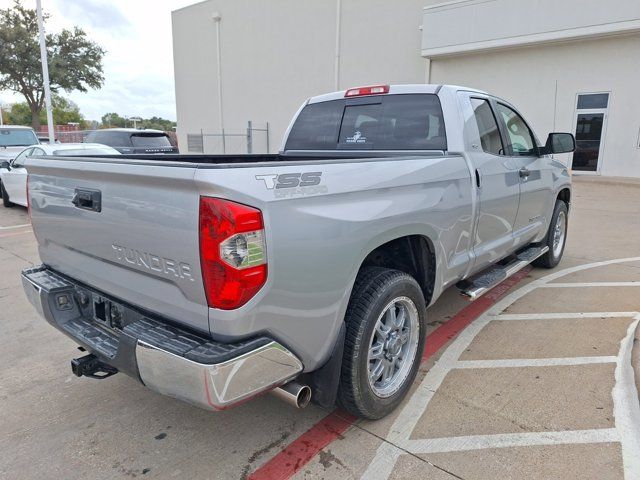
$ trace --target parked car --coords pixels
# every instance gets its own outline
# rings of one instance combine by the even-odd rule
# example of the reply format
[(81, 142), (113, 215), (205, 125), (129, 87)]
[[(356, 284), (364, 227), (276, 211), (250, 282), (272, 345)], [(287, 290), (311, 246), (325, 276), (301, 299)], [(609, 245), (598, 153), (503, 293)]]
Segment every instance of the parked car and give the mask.
[[(49, 138), (50, 138), (48, 134), (44, 133), (38, 133), (37, 136), (40, 144), (48, 144), (50, 143)], [(54, 143), (61, 143), (58, 138), (59, 137), (54, 137)]]
[(565, 165), (549, 156), (574, 150), (573, 135), (553, 132), (542, 146), (525, 120), (510, 103), (481, 91), (455, 86), (418, 85), (376, 86), (351, 89), (311, 98), (299, 110), (289, 128), (280, 155), (159, 155), (82, 159), (33, 157), (27, 161), (31, 215), (43, 265), (22, 272), (26, 295), (47, 321), (80, 344), (89, 354), (71, 361), (74, 374), (105, 378), (122, 370), (156, 391), (211, 409), (224, 409), (268, 390), (300, 407), (311, 397), (323, 407), (338, 402), (353, 415), (374, 419), (390, 413), (406, 395), (416, 375), (424, 349), (427, 309), (447, 287), (455, 285), (472, 301), (529, 263), (548, 268), (556, 266), (563, 255), (571, 194), (570, 176)]
[(86, 136), (85, 141), (99, 143), (113, 147), (122, 153), (139, 154), (178, 153), (177, 147), (172, 146), (169, 137), (167, 133), (159, 130), (126, 128), (112, 128), (92, 131)]
[(24, 166), (25, 160), (31, 156), (47, 156), (54, 155), (75, 156), (80, 155), (84, 156), (99, 155), (119, 155), (118, 151), (107, 146), (98, 144), (72, 143), (66, 144), (39, 144), (30, 146), (22, 150), (13, 160), (3, 160), (0, 166), (0, 191), (4, 207), (11, 207), (15, 204), (27, 206), (26, 188), (27, 172)]
[(24, 147), (40, 143), (33, 128), (22, 126), (4, 125), (0, 127), (0, 161), (5, 160), (11, 160), (24, 149)]

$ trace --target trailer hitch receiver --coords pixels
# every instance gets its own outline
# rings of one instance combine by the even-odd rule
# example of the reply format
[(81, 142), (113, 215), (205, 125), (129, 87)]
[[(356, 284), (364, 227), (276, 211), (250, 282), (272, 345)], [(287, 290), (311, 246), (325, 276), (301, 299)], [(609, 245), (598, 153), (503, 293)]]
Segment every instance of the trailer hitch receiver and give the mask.
[(117, 369), (100, 361), (99, 358), (92, 354), (90, 354), (83, 357), (77, 358), (71, 360), (71, 369), (74, 374), (79, 377), (85, 376), (90, 378), (99, 379), (105, 379), (119, 372)]

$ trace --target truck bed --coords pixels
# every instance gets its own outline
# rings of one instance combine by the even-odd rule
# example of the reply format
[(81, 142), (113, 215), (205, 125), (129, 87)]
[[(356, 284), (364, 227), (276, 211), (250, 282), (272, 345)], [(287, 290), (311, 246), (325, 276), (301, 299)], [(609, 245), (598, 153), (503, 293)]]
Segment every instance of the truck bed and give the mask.
[(274, 154), (221, 154), (217, 155), (205, 154), (133, 154), (72, 157), (57, 156), (61, 160), (67, 159), (75, 161), (79, 160), (120, 163), (151, 163), (161, 165), (195, 164), (229, 166), (240, 165), (269, 164), (307, 162), (318, 162), (356, 160), (360, 161), (382, 159), (392, 157), (409, 157), (442, 156), (446, 153), (442, 151), (352, 151), (337, 151), (333, 152), (320, 151), (316, 152), (305, 152), (301, 154), (290, 152)]

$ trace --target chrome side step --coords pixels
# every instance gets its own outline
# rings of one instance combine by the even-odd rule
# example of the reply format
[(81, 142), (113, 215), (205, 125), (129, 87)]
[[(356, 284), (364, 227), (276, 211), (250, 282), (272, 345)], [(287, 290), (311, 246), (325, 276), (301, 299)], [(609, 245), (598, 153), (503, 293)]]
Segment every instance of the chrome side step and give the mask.
[(473, 301), (479, 298), (500, 283), (513, 275), (532, 262), (536, 259), (545, 254), (549, 249), (547, 245), (542, 247), (531, 247), (519, 253), (514, 260), (506, 265), (494, 266), (482, 272), (478, 275), (468, 280), (463, 280), (456, 285), (461, 291), (462, 295)]

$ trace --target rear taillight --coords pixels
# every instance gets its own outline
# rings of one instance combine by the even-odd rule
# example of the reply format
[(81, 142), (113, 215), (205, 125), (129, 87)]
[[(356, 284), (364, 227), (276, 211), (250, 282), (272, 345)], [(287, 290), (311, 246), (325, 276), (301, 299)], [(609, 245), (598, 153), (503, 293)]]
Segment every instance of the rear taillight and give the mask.
[(217, 198), (201, 197), (199, 211), (199, 233), (201, 268), (208, 305), (213, 308), (228, 310), (237, 308), (243, 305), (256, 294), (265, 283), (267, 276), (267, 263), (262, 214), (260, 210), (241, 204)]
[(345, 97), (351, 97), (371, 95), (385, 94), (388, 93), (390, 88), (389, 85), (375, 85), (377, 86), (372, 86), (352, 88), (346, 91)]

